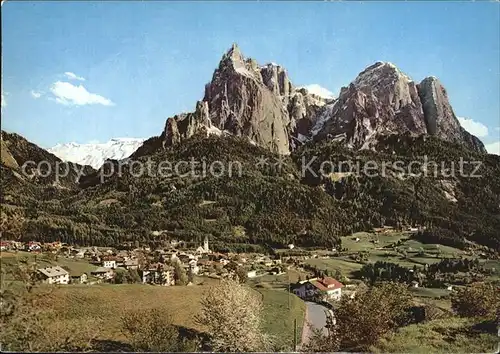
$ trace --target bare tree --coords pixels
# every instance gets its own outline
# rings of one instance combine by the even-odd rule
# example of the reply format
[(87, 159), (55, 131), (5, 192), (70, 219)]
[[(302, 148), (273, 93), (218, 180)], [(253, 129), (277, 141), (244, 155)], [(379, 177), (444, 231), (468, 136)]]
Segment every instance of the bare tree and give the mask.
[(176, 261), (174, 265), (174, 275), (175, 285), (186, 285), (188, 282), (188, 277), (185, 270), (182, 265), (181, 261)]
[(129, 340), (134, 350), (150, 352), (155, 351), (183, 352), (184, 351), (192, 352), (197, 350), (198, 346), (197, 341), (184, 338), (180, 335), (179, 330), (173, 323), (172, 317), (170, 312), (163, 308), (153, 308), (146, 310), (135, 310), (126, 312), (121, 318), (122, 327), (122, 331)]
[(245, 352), (266, 351), (270, 346), (270, 339), (262, 330), (262, 303), (261, 298), (255, 291), (233, 279), (225, 279), (213, 286), (212, 285), (201, 300), (202, 310), (201, 315), (197, 316), (197, 321), (202, 325), (206, 327), (210, 339), (210, 343), (213, 351), (239, 352)]
[(411, 297), (405, 285), (397, 283), (387, 283), (379, 286), (375, 286), (351, 299), (347, 297), (342, 298), (334, 314), (335, 321), (330, 317), (326, 327), (327, 333), (323, 331), (315, 331), (306, 347), (306, 351), (320, 352), (353, 351), (368, 351), (371, 345), (375, 344), (379, 338), (388, 332), (406, 324), (408, 319), (408, 310), (411, 305)]

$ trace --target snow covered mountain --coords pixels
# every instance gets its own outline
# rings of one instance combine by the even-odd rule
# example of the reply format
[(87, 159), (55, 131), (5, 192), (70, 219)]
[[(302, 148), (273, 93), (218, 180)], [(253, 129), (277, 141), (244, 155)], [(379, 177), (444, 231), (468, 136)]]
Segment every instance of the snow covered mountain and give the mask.
[(47, 150), (64, 161), (68, 161), (84, 165), (89, 165), (96, 169), (102, 166), (105, 160), (110, 159), (120, 160), (128, 157), (141, 146), (145, 139), (139, 138), (114, 138), (104, 143), (89, 143), (85, 144), (71, 143), (59, 144)]

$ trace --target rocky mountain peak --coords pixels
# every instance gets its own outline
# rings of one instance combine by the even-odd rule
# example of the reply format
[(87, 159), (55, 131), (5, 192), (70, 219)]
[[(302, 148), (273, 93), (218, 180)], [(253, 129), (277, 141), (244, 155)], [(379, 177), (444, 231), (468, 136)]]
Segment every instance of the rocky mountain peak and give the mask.
[(392, 63), (377, 62), (362, 71), (348, 87), (342, 88), (338, 100), (328, 105), (317, 119), (312, 131), (316, 139), (335, 138), (342, 135), (349, 145), (355, 148), (368, 148), (374, 145), (380, 135), (409, 132), (420, 135), (426, 133), (422, 108), (415, 83)]
[(234, 75), (241, 75), (255, 80), (261, 83), (262, 79), (259, 72), (260, 68), (255, 60), (250, 58), (246, 59), (235, 42), (230, 49), (225, 53), (223, 55), (219, 63), (218, 69), (215, 70), (212, 80), (212, 82)]
[(228, 59), (232, 61), (243, 61), (244, 58), (241, 52), (239, 47), (238, 47), (237, 43), (233, 43), (230, 49), (225, 53), (223, 57), (223, 61), (226, 59)]
[(428, 135), (435, 135), (442, 139), (458, 143), (464, 144), (477, 151), (486, 152), (484, 146), (480, 140), (466, 131), (460, 124), (451, 106), (445, 89), (436, 77), (431, 76), (422, 80), (418, 86), (418, 91), (420, 99), (422, 103), (426, 127)]
[[(379, 61), (363, 70), (352, 83), (357, 88), (365, 92), (372, 91), (379, 100), (383, 100), (385, 104), (392, 105), (394, 109), (398, 110), (407, 105), (411, 105), (420, 106), (418, 95), (415, 83), (405, 74), (393, 64), (389, 62), (381, 62)], [(391, 90), (391, 94), (387, 93)]]
[(288, 76), (286, 69), (274, 63), (271, 63), (261, 67), (260, 72), (264, 85), (276, 95), (281, 96), (284, 98), (285, 103), (288, 103), (288, 97), (294, 89), (294, 88)]
[(182, 141), (191, 137), (196, 134), (204, 132), (209, 132), (212, 127), (209, 115), (208, 103), (203, 101), (197, 101), (195, 112), (176, 115), (167, 119), (164, 130), (161, 136), (162, 144), (163, 147), (175, 145), (179, 144)]
[(377, 62), (363, 70), (349, 86), (342, 88), (338, 100), (328, 105), (323, 110), (316, 118), (311, 133), (317, 139), (335, 138), (341, 136), (346, 139), (349, 146), (356, 148), (366, 148), (373, 147), (381, 135), (393, 134), (436, 135), (440, 138), (445, 140), (464, 144), (475, 150), (485, 152), (484, 148), (479, 140), (464, 130), (460, 125), (452, 109), (447, 96), (446, 91), (437, 78), (433, 76), (426, 78), (417, 86), (411, 78), (390, 62)]
[(446, 140), (465, 144), (475, 150), (484, 151), (481, 142), (463, 129), (454, 115), (443, 87), (435, 77), (426, 78), (418, 85), (407, 75), (392, 63), (379, 61), (365, 68), (347, 87), (343, 87), (337, 99), (330, 94), (326, 97), (311, 92), (305, 87), (294, 87), (284, 66), (273, 63), (259, 65), (254, 59), (245, 57), (236, 43), (223, 54), (210, 82), (206, 85), (203, 99), (197, 102), (195, 112), (179, 114), (167, 120), (163, 134), (159, 137), (147, 141), (141, 151), (149, 151), (176, 144), (200, 132), (208, 134), (229, 134), (248, 138), (251, 142), (280, 154), (287, 154), (307, 140), (342, 139), (354, 149), (375, 148), (381, 136), (393, 134), (436, 135)]
[(134, 156), (138, 156), (168, 146), (175, 145), (197, 133), (218, 134), (229, 134), (248, 138), (251, 142), (280, 154), (287, 154), (297, 146), (298, 136), (307, 136), (313, 119), (319, 108), (325, 104), (327, 99), (311, 94), (307, 90), (295, 88), (283, 66), (273, 63), (259, 65), (254, 59), (245, 57), (237, 44), (233, 44), (222, 56), (219, 64), (213, 74), (210, 82), (206, 84), (204, 98), (196, 104), (195, 112), (179, 114), (167, 119), (162, 135), (146, 141)]

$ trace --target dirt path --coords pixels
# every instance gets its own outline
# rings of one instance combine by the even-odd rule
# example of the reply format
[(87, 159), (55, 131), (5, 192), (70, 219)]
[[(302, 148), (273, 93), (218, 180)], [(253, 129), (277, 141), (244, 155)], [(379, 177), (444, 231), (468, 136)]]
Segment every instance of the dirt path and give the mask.
[(301, 350), (308, 342), (312, 333), (310, 325), (309, 314), (309, 310), (307, 305), (306, 307), (305, 314), (302, 332), (301, 338), (301, 342), (299, 344), (297, 348), (298, 351), (302, 351)]
[(326, 324), (326, 317), (325, 312), (326, 308), (321, 305), (311, 302), (306, 302), (306, 308), (303, 328), (302, 332), (301, 341), (297, 349), (300, 351), (308, 342), (313, 334), (313, 328), (319, 329), (323, 329)]

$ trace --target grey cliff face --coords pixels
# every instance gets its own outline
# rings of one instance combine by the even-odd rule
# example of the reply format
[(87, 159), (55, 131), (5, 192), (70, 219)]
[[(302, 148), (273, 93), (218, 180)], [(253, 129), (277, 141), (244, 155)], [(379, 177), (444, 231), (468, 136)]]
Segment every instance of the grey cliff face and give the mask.
[(182, 141), (191, 137), (196, 134), (204, 131), (206, 132), (211, 126), (208, 110), (208, 106), (206, 102), (198, 101), (197, 103), (195, 112), (191, 113), (184, 113), (167, 119), (164, 131), (161, 137), (163, 147), (175, 145), (179, 144)]
[[(289, 133), (293, 124), (290, 120), (279, 93), (288, 92), (291, 86), (285, 73), (277, 68), (267, 68), (261, 69), (253, 59), (245, 59), (237, 46), (234, 46), (224, 55), (218, 68), (213, 75), (212, 81), (206, 86), (204, 101), (208, 102), (210, 117), (214, 126), (237, 136), (245, 136), (256, 143), (267, 148), (276, 153), (289, 154)], [(265, 80), (261, 74), (265, 74)]]
[(418, 85), (394, 65), (387, 62), (378, 62), (364, 69), (348, 87), (343, 87), (337, 99), (321, 97), (293, 85), (286, 70), (282, 66), (272, 63), (262, 66), (252, 59), (244, 57), (237, 45), (233, 45), (223, 56), (210, 82), (206, 85), (203, 100), (198, 102), (194, 112), (176, 115), (168, 119), (162, 135), (148, 140), (137, 152), (155, 150), (163, 147), (176, 145), (196, 134), (230, 134), (247, 138), (251, 142), (280, 154), (288, 154), (306, 141), (329, 139), (342, 140), (353, 149), (374, 149), (381, 137), (392, 134), (433, 135), (445, 140), (463, 144), (478, 152), (485, 152), (485, 148), (479, 139), (462, 128), (453, 111), (444, 88), (436, 78), (428, 77)]
[(163, 147), (179, 144), (183, 140), (201, 132), (221, 134), (222, 132), (244, 137), (257, 144), (279, 154), (287, 154), (299, 143), (296, 139), (298, 134), (307, 135), (312, 119), (320, 106), (324, 105), (324, 100), (307, 92), (303, 89), (296, 89), (292, 84), (285, 69), (277, 64), (268, 64), (260, 67), (255, 60), (245, 58), (237, 46), (233, 45), (228, 52), (224, 54), (218, 66), (213, 75), (211, 82), (206, 85), (203, 101), (198, 102), (195, 112), (177, 115), (168, 119), (161, 137)]
[(361, 72), (355, 80), (347, 87), (342, 88), (338, 100), (330, 104), (316, 120), (312, 132), (316, 140), (343, 135), (347, 143), (354, 148), (368, 148), (375, 142), (378, 135), (410, 132), (416, 134), (425, 134), (426, 130), (423, 120), (423, 113), (415, 83), (393, 65), (389, 63), (378, 62)]
[(464, 129), (460, 125), (449, 102), (446, 90), (441, 84), (437, 78), (433, 77), (426, 77), (418, 86), (418, 92), (422, 103), (427, 131), (428, 135), (434, 135), (442, 139), (458, 143), (464, 144), (477, 151), (486, 152), (484, 146), (479, 139), (469, 133)]
[(478, 152), (486, 152), (480, 140), (463, 129), (455, 115), (448, 99), (446, 91), (435, 77), (429, 77), (425, 79), (418, 85), (391, 63), (377, 62), (360, 73), (356, 79), (347, 87), (342, 88), (339, 99), (325, 108), (315, 119), (315, 124), (310, 133), (317, 140), (340, 137), (345, 140), (348, 145), (354, 148), (370, 148), (375, 146), (380, 136), (390, 134), (434, 135), (444, 140), (456, 143), (461, 143)]
[(293, 133), (294, 138), (299, 142), (303, 142), (308, 137), (313, 126), (314, 120), (319, 114), (321, 112), (327, 101), (326, 99), (320, 97), (310, 93), (305, 88), (301, 88), (295, 90), (289, 100), (287, 109), (292, 120), (295, 121), (295, 129)]

